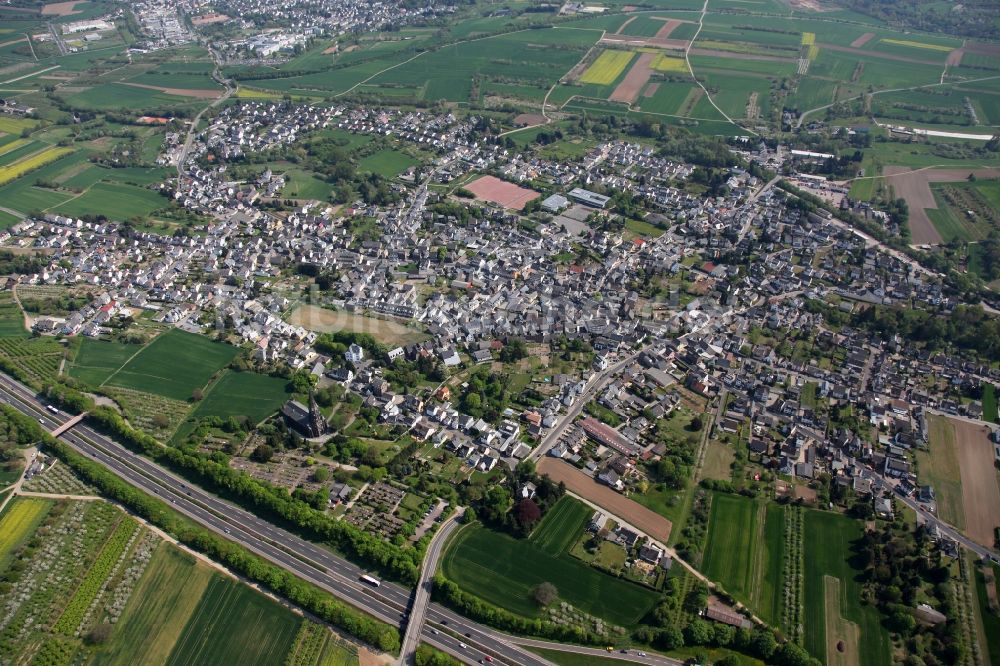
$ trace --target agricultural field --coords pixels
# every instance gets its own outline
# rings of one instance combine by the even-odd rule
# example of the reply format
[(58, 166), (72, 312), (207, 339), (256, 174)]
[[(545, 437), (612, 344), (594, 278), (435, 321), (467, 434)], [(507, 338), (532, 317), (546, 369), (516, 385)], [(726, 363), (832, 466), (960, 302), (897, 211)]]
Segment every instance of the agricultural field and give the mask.
[(635, 57), (635, 53), (630, 51), (610, 50), (604, 50), (586, 70), (578, 81), (586, 84), (609, 85), (615, 81), (625, 70)]
[(767, 622), (776, 624), (781, 617), (782, 605), (781, 591), (784, 562), (784, 507), (731, 494), (716, 493), (712, 500), (707, 542), (701, 570), (711, 579), (720, 582), (728, 592), (751, 607)]
[[(575, 502), (569, 505), (556, 505), (528, 539), (518, 539), (477, 524), (462, 528), (441, 560), (443, 573), (469, 592), (510, 611), (528, 617), (540, 617), (541, 611), (532, 599), (532, 589), (544, 582), (552, 583), (558, 589), (560, 598), (582, 611), (627, 628), (635, 625), (655, 603), (657, 596), (653, 590), (606, 574), (574, 558), (564, 551), (554, 555), (554, 548), (570, 546), (569, 529), (574, 524), (583, 527), (584, 513)], [(606, 599), (618, 599), (616, 604), (607, 604)]]
[(935, 183), (930, 186), (938, 207), (937, 210), (930, 209), (928, 215), (944, 241), (948, 242), (954, 239), (969, 241), (983, 240), (994, 230), (1000, 230), (1000, 180), (978, 180), (974, 182)]
[(978, 609), (982, 624), (982, 630), (981, 634), (985, 639), (989, 659), (987, 663), (995, 665), (1000, 663), (1000, 602), (998, 596), (1000, 581), (1000, 567), (993, 564), (975, 566), (974, 574)]
[(190, 398), (194, 390), (204, 388), (214, 374), (228, 364), (237, 353), (237, 348), (225, 344), (214, 342), (203, 336), (184, 332), (177, 329), (172, 329), (157, 337), (107, 378), (104, 383), (110, 386), (136, 389), (176, 400), (186, 400)]
[[(880, 613), (874, 606), (862, 604), (860, 583), (856, 580), (859, 572), (851, 566), (851, 544), (862, 535), (862, 525), (859, 521), (834, 513), (811, 510), (806, 512), (804, 524), (804, 645), (812, 655), (826, 661), (833, 645), (844, 640), (843, 659), (849, 657), (860, 666), (877, 666), (891, 662), (889, 635), (882, 625)], [(833, 636), (838, 628), (844, 630)], [(833, 613), (838, 613), (840, 617), (832, 617)], [(839, 598), (831, 598), (835, 592)]]
[(529, 537), (529, 541), (546, 554), (557, 556), (567, 551), (579, 535), (589, 517), (593, 512), (587, 505), (568, 497), (563, 497), (549, 510)]
[(214, 574), (173, 648), (167, 665), (177, 665), (199, 663), (227, 663), (270, 664), (281, 663), (293, 647), (299, 626), (299, 619), (286, 609), (274, 601), (236, 581)]
[(18, 498), (11, 501), (0, 518), (0, 567), (5, 567), (12, 553), (37, 527), (53, 503), (48, 500), (29, 498)]
[(326, 628), (301, 618), (271, 599), (224, 575), (163, 540), (114, 506), (104, 501), (60, 501), (20, 498), (11, 503), (0, 518), (0, 572), (9, 583), (0, 594), (0, 601), (7, 611), (0, 635), (0, 660), (11, 663), (129, 665), (139, 663), (214, 663), (281, 664), (295, 649), (294, 665), (357, 664), (354, 650), (336, 641)]
[(202, 401), (198, 405), (193, 416), (217, 416), (225, 419), (231, 416), (248, 416), (253, 423), (261, 421), (275, 412), (288, 397), (288, 382), (281, 378), (249, 372), (225, 371), (220, 379), (210, 387)]
[(66, 353), (65, 342), (49, 337), (29, 338), (22, 335), (15, 337), (0, 337), (0, 356), (15, 369), (22, 380), (30, 384), (39, 385), (55, 379)]
[(137, 217), (146, 217), (155, 211), (170, 205), (170, 201), (155, 191), (123, 183), (99, 182), (90, 187), (80, 196), (50, 208), (51, 212), (74, 217), (103, 215), (112, 220), (122, 221)]
[(0, 167), (0, 185), (4, 185), (13, 181), (28, 173), (55, 161), (68, 154), (74, 152), (72, 148), (49, 147), (39, 152), (4, 166)]
[(68, 375), (94, 386), (99, 386), (104, 383), (133, 356), (143, 349), (141, 345), (128, 344), (96, 339), (87, 337), (82, 340), (72, 364), (68, 369)]
[(369, 334), (381, 343), (394, 347), (423, 341), (427, 336), (417, 329), (390, 319), (380, 319), (346, 311), (333, 310), (311, 305), (300, 305), (291, 312), (287, 319), (290, 324), (297, 325), (318, 333), (344, 331)]

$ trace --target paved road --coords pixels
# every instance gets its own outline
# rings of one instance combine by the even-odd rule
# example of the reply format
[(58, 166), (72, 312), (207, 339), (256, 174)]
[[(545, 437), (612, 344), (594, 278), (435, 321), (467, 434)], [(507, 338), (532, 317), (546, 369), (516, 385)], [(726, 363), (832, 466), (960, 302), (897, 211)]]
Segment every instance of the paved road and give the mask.
[(419, 645), (421, 635), (424, 630), (424, 625), (438, 560), (449, 535), (459, 526), (457, 520), (465, 512), (460, 510), (448, 518), (442, 525), (429, 544), (423, 560), (420, 578), (417, 584), (406, 630), (402, 644), (401, 659), (401, 664), (410, 664), (414, 663), (416, 649)]
[[(174, 509), (214, 532), (245, 547), (252, 552), (381, 620), (397, 626), (403, 624), (412, 593), (411, 589), (385, 581), (377, 589), (359, 581), (365, 571), (323, 547), (305, 540), (203, 490), (86, 426), (79, 424), (59, 438), (81, 454), (103, 465), (135, 487), (171, 503)], [(426, 616), (428, 624), (421, 633), (421, 639), (467, 663), (474, 663), (488, 654), (499, 664), (534, 666), (552, 666), (549, 662), (525, 651), (513, 644), (514, 638), (473, 622), (438, 604), (430, 604)], [(0, 399), (52, 429), (72, 417), (64, 413), (51, 414), (31, 390), (0, 372)], [(577, 647), (551, 643), (552, 650), (577, 651)]]
[(180, 189), (180, 182), (183, 176), (185, 162), (197, 132), (197, 126), (205, 112), (220, 105), (236, 91), (233, 81), (224, 77), (221, 73), (219, 66), (221, 58), (211, 46), (206, 46), (213, 58), (214, 66), (211, 76), (214, 80), (225, 88), (224, 94), (212, 101), (191, 120), (189, 129), (177, 161), (178, 189)]

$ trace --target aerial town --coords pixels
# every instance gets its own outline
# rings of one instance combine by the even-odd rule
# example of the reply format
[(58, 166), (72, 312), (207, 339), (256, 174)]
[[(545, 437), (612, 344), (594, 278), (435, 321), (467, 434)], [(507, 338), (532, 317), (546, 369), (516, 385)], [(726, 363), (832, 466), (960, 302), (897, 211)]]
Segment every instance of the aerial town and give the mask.
[[(841, 7), (828, 36), (805, 3), (793, 3), (787, 29), (764, 26), (765, 15), (729, 7), (542, 6), (324, 2), (165, 3), (46, 3), (5, 62), (12, 86), (47, 80), (36, 92), (12, 94), (0, 104), (0, 476), (0, 604), (0, 663), (253, 663), (568, 664), (987, 665), (1000, 663), (1000, 475), (1000, 244), (998, 140), (987, 97), (994, 44), (987, 28), (948, 28), (945, 37), (909, 16), (911, 33), (869, 25)], [(872, 41), (896, 64), (911, 50), (941, 54), (945, 73), (893, 106), (870, 91), (863, 114), (837, 91), (827, 106), (792, 103), (832, 53), (860, 56)], [(723, 41), (715, 21), (789, 42), (795, 74), (730, 106), (714, 72), (699, 81), (696, 64), (747, 46), (749, 73), (786, 64), (768, 47)], [(678, 114), (654, 111), (661, 91), (677, 89)], [(861, 59), (845, 86), (855, 84), (878, 66)], [(70, 74), (69, 58), (86, 59), (92, 71)]]

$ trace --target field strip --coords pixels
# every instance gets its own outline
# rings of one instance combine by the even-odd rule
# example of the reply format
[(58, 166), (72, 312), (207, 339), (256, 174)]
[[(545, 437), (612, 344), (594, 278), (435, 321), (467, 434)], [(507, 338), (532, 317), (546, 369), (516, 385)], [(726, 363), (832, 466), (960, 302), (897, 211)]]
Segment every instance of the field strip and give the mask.
[[(541, 115), (546, 118), (546, 126), (552, 119), (547, 116), (546, 111), (548, 104), (548, 99), (551, 94), (560, 83), (560, 81), (571, 73), (585, 61), (599, 44), (606, 34), (606, 30), (600, 29), (601, 35), (595, 42), (583, 55), (580, 60), (569, 69), (566, 74), (554, 83), (549, 89), (543, 99), (541, 107)], [(500, 134), (497, 136), (504, 136), (543, 125), (544, 124), (537, 124), (515, 129)], [(586, 28), (564, 27), (556, 26), (552, 29), (569, 29), (593, 31), (597, 31), (597, 28)], [(566, 106), (566, 102), (559, 107), (560, 110)]]
[(705, 95), (714, 108), (730, 123), (758, 137), (758, 133), (737, 123), (724, 112), (716, 103), (702, 81), (696, 75), (690, 61), (690, 55), (691, 49), (703, 29), (705, 16), (707, 12), (709, 0), (705, 0), (698, 21), (698, 28), (695, 34), (689, 41), (687, 46), (684, 50), (684, 56), (689, 70), (697, 85), (704, 91)]
[(749, 576), (747, 582), (746, 596), (753, 608), (760, 610), (761, 600), (761, 586), (764, 582), (765, 575), (764, 566), (767, 553), (765, 528), (767, 516), (765, 503), (754, 506), (755, 515), (755, 530), (750, 554), (751, 558)]
[(6, 81), (0, 82), (0, 85), (4, 85), (16, 82), (25, 79), (30, 78), (61, 67), (61, 65), (55, 65), (42, 70), (41, 70), (18, 77), (11, 79)]
[(486, 40), (504, 36), (526, 32), (531, 29), (523, 29), (483, 37), (444, 44), (435, 49), (428, 49), (420, 52), (405, 61), (392, 65), (374, 74), (344, 91), (334, 94), (333, 97), (339, 97), (349, 93), (384, 73), (406, 64), (434, 50), (440, 50), (452, 46)]
[(853, 622), (844, 619), (840, 612), (840, 591), (841, 583), (840, 579), (829, 575), (824, 575), (824, 610), (825, 622), (826, 660), (827, 666), (859, 666), (859, 626)]
[(799, 117), (797, 122), (796, 127), (801, 127), (804, 119), (809, 114), (829, 108), (839, 103), (848, 102), (863, 98), (866, 95), (874, 96), (880, 94), (900, 92), (915, 90), (926, 88), (945, 86), (956, 86), (983, 81), (998, 79), (1000, 75), (993, 75), (991, 76), (957, 82), (941, 82), (925, 84), (908, 87), (876, 91), (869, 93), (865, 93), (849, 98), (804, 111)]

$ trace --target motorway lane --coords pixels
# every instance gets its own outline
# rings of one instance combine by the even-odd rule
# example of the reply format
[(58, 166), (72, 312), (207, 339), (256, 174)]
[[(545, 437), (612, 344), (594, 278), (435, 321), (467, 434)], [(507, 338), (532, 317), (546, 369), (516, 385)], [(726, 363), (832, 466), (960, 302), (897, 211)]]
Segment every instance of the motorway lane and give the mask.
[[(411, 595), (410, 589), (388, 582), (375, 589), (359, 582), (363, 570), (319, 546), (296, 536), (193, 486), (149, 460), (81, 424), (76, 426), (61, 437), (78, 451), (108, 467), (131, 484), (172, 503), (174, 508), (199, 523), (326, 590), (386, 622), (399, 626), (404, 622)], [(470, 648), (455, 647), (448, 650), (453, 656), (467, 658), (472, 646), (486, 651), (499, 663), (545, 666), (550, 663), (507, 643), (510, 638), (481, 626), (436, 604), (432, 604), (428, 620), (449, 631), (454, 631)], [(0, 389), (5, 395), (5, 401), (26, 414), (40, 419), (46, 428), (53, 428), (71, 418), (61, 412), (57, 415), (50, 413), (31, 391), (5, 375), (0, 374)], [(432, 627), (425, 627), (421, 639), (440, 638), (445, 632), (436, 633)]]

